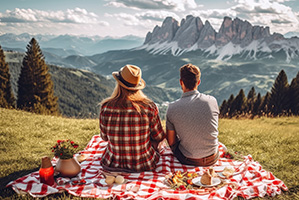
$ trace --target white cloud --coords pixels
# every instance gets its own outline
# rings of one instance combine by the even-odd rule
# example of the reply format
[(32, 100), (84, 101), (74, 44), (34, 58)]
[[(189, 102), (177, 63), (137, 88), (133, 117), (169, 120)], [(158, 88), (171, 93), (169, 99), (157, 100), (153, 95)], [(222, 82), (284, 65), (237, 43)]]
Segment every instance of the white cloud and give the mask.
[(166, 17), (172, 17), (176, 19), (176, 20), (180, 20), (180, 17), (174, 13), (173, 12), (163, 11), (145, 11), (147, 12), (143, 12), (132, 14), (125, 13), (111, 14), (107, 14), (106, 12), (105, 16), (108, 17), (114, 18), (121, 22), (125, 25), (134, 26), (153, 27), (157, 24), (157, 20), (159, 22), (163, 21)]
[(299, 27), (299, 22), (295, 12), (288, 6), (281, 4), (286, 1), (284, 0), (234, 0), (238, 4), (230, 9), (235, 11), (240, 18), (247, 18), (250, 23), (257, 25), (262, 25), (269, 26), (271, 31), (284, 33), (287, 29), (286, 27), (288, 26), (294, 31), (299, 29), (294, 27), (293, 25)]
[(162, 21), (167, 17), (172, 17), (177, 20), (180, 20), (180, 17), (176, 14), (172, 12), (164, 11), (146, 11), (148, 12), (137, 13), (136, 16), (137, 17), (140, 19), (145, 20)]
[(234, 0), (235, 5), (229, 8), (225, 9), (220, 9), (194, 10), (190, 12), (194, 16), (199, 16), (203, 21), (208, 20), (212, 25), (216, 31), (218, 31), (225, 16), (231, 17), (233, 19), (237, 17), (243, 20), (247, 20), (249, 22), (254, 25), (266, 26), (270, 27), (271, 32), (279, 32), (283, 34), (289, 31), (299, 31), (299, 22), (298, 13), (294, 12), (291, 7), (287, 6), (282, 3), (287, 1), (285, 0)]
[(125, 7), (135, 9), (141, 9), (160, 10), (169, 10), (180, 11), (184, 11), (188, 9), (194, 9), (198, 7), (197, 3), (193, 0), (115, 0), (106, 4), (107, 5), (117, 7)]
[(8, 10), (4, 13), (0, 13), (0, 18), (2, 23), (14, 23), (37, 22), (41, 22), (64, 23), (68, 23), (91, 24), (96, 24), (98, 23), (104, 25), (110, 25), (106, 22), (100, 21), (98, 16), (95, 13), (89, 12), (87, 10), (79, 8), (72, 9), (68, 9), (65, 11), (45, 11), (41, 10), (23, 9), (15, 8), (15, 10)]
[(26, 32), (32, 34), (66, 34), (66, 33), (78, 35), (79, 34), (84, 34), (95, 35), (105, 31), (110, 25), (108, 22), (100, 20), (99, 19), (98, 15), (81, 8), (69, 9), (62, 11), (45, 11), (41, 10), (25, 9), (16, 8), (13, 10), (8, 10), (4, 13), (0, 13), (0, 32), (10, 32), (18, 34)]

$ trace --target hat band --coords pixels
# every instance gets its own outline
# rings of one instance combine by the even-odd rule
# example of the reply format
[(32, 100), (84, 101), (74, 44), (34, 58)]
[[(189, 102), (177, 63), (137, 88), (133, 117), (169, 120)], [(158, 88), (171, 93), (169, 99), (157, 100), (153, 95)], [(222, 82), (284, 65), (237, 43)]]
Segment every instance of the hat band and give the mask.
[(119, 79), (122, 83), (128, 87), (134, 87), (138, 85), (136, 84), (134, 84), (130, 83), (123, 79), (122, 74), (121, 76), (121, 72), (119, 72)]

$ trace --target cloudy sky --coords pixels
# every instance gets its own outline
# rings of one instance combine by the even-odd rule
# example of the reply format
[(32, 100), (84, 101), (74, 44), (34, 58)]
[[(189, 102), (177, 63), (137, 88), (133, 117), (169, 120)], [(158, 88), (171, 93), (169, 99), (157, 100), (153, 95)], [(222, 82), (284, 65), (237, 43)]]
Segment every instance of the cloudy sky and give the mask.
[(203, 21), (208, 20), (217, 32), (225, 16), (246, 20), (254, 25), (269, 26), (271, 33), (276, 32), (284, 34), (291, 31), (299, 32), (299, 0), (0, 0), (0, 34), (9, 33), (52, 34), (90, 35), (108, 36), (119, 37), (127, 35), (134, 35), (144, 37), (148, 31), (152, 31), (155, 25), (161, 25), (163, 20), (168, 16), (171, 16), (179, 22), (188, 15), (199, 16)]

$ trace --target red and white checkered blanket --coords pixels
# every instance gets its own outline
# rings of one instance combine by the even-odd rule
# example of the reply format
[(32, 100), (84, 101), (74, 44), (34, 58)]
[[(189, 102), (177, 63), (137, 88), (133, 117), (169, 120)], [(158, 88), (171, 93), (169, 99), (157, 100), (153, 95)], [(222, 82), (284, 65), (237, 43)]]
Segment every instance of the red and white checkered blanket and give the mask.
[[(118, 185), (116, 184), (109, 186), (105, 183), (105, 179), (100, 162), (101, 156), (107, 143), (101, 139), (98, 135), (95, 135), (86, 147), (80, 154), (87, 154), (88, 158), (81, 164), (81, 171), (77, 177), (72, 179), (83, 180), (83, 184), (74, 184), (74, 181), (68, 178), (57, 177), (55, 186), (50, 186), (40, 183), (39, 174), (37, 171), (9, 183), (7, 187), (11, 187), (18, 193), (28, 193), (34, 197), (43, 197), (55, 193), (66, 191), (72, 195), (84, 197), (105, 198), (110, 197), (120, 199), (215, 199), (232, 199), (238, 196), (248, 199), (255, 197), (264, 197), (265, 195), (274, 196), (281, 193), (281, 190), (288, 190), (285, 184), (274, 176), (271, 172), (265, 171), (259, 163), (253, 160), (250, 155), (244, 157), (244, 161), (238, 161), (224, 158), (225, 146), (220, 143), (219, 147), (220, 153), (220, 159), (213, 167), (216, 172), (220, 172), (227, 166), (233, 166), (236, 170), (236, 175), (226, 181), (219, 186), (208, 188), (201, 188), (190, 190), (174, 190), (165, 184), (165, 175), (177, 170), (184, 171), (196, 172), (201, 176), (207, 168), (182, 165), (173, 155), (171, 151), (168, 147), (164, 146), (161, 151), (161, 157), (156, 169), (154, 171), (138, 173), (122, 173), (126, 180), (125, 184)], [(55, 165), (56, 159), (51, 162)]]

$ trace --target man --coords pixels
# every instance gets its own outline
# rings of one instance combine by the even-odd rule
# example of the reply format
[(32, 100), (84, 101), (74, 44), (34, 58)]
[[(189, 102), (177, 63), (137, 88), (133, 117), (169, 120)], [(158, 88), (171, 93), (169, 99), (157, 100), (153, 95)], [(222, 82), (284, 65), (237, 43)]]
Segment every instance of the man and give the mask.
[(216, 163), (219, 157), (218, 146), (218, 119), (219, 111), (217, 101), (214, 97), (200, 93), (197, 91), (200, 81), (201, 72), (197, 66), (190, 64), (186, 64), (180, 68), (180, 84), (183, 91), (182, 97), (169, 105), (167, 112), (166, 131), (167, 129), (167, 140), (174, 154), (182, 164), (200, 166), (210, 166)]

